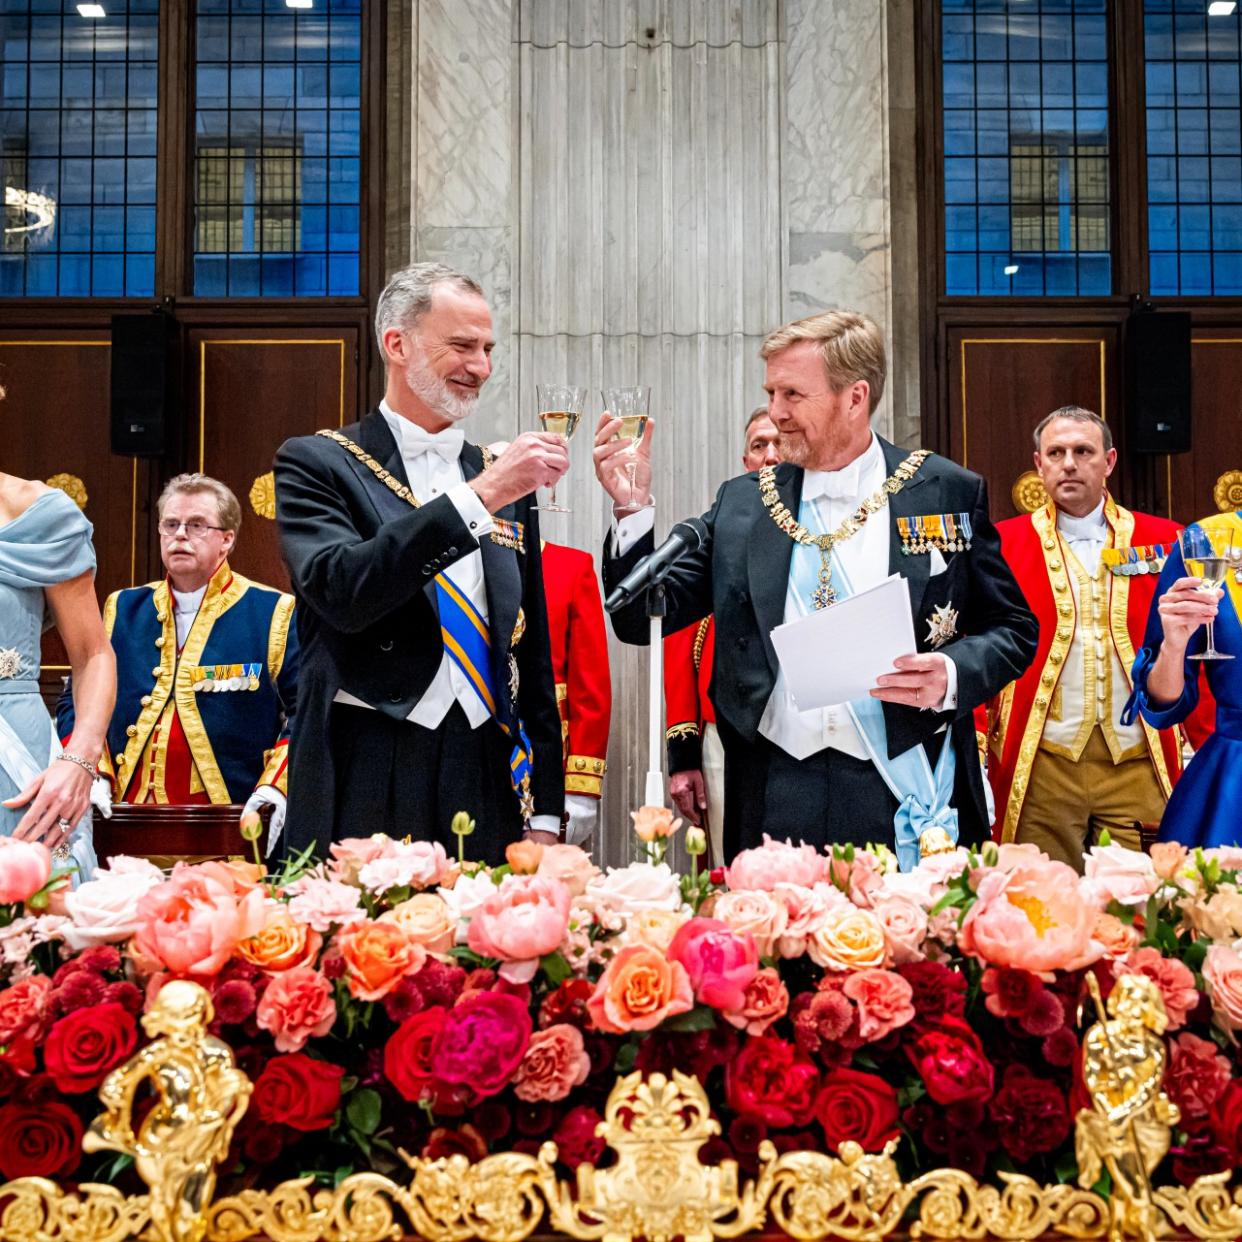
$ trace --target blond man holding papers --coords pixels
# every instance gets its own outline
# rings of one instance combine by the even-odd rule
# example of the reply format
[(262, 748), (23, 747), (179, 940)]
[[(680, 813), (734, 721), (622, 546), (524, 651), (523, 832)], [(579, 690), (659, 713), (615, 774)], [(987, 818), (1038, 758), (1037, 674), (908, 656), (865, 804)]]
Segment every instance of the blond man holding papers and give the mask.
[[(781, 465), (725, 482), (704, 521), (707, 539), (675, 564), (667, 577), (669, 632), (714, 611), (718, 636), (711, 694), (725, 751), (725, 857), (760, 843), (765, 832), (818, 844), (881, 842), (895, 848), (903, 868), (912, 866), (930, 842), (986, 840), (990, 825), (976, 747), (972, 710), (1021, 673), (1034, 656), (1038, 627), (1000, 553), (982, 479), (935, 454), (898, 448), (872, 433), (870, 422), (887, 378), (884, 344), (876, 324), (861, 314), (832, 310), (787, 325), (768, 336), (762, 348), (772, 419), (780, 434)], [(897, 574), (904, 580), (915, 641), (862, 696), (843, 703), (807, 706), (806, 648), (788, 666), (779, 659), (771, 633), (781, 626), (816, 625), (814, 615)], [(597, 475), (614, 502), (614, 529), (605, 549), (604, 584), (610, 590), (653, 549), (650, 497), (652, 423), (639, 446), (633, 506), (624, 465), (628, 444), (613, 439), (619, 420), (604, 417), (597, 428), (594, 455)], [(641, 592), (613, 615), (614, 629), (624, 642), (647, 641), (645, 602)], [(856, 649), (841, 649), (829, 639), (811, 647), (819, 661), (845, 667), (873, 654), (865, 637)]]

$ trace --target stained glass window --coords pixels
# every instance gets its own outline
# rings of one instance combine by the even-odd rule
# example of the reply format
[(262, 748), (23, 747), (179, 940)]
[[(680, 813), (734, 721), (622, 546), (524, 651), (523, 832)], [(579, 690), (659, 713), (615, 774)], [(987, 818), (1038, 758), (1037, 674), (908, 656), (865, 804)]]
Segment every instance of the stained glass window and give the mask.
[(313, 0), (309, 6), (290, 8), (284, 0), (200, 0), (197, 6), (195, 164), (194, 293), (206, 296), (290, 296), (355, 295), (359, 292), (361, 59), (361, 0)]
[(150, 296), (154, 289), (156, 187), (158, 0), (105, 0), (100, 4), (66, 3), (62, 0), (0, 0), (0, 63), (4, 93), (0, 105), (0, 154), (5, 204), (3, 245), (0, 249), (0, 296)]
[(1242, 55), (1242, 10), (1223, 4), (1209, 6), (1204, 0), (1144, 0), (1144, 22), (1147, 122), (1147, 203), (1151, 293), (1155, 295), (1242, 295), (1242, 115), (1239, 94), (1239, 72)]
[(949, 295), (1083, 295), (1111, 293), (1108, 34), (1105, 0), (943, 0), (941, 7), (946, 291)]

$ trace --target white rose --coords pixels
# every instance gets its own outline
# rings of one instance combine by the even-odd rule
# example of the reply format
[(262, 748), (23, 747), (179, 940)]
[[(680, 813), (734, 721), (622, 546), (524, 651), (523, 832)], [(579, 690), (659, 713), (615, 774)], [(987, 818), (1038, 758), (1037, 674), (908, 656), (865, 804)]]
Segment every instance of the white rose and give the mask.
[(92, 879), (64, 895), (64, 906), (72, 923), (64, 928), (63, 938), (72, 951), (78, 952), (97, 945), (124, 941), (134, 934), (139, 924), (135, 916), (140, 897), (165, 880), (163, 873), (148, 860), (129, 857), (109, 858), (109, 868), (96, 870)]
[(489, 897), (496, 892), (497, 886), (488, 871), (484, 870), (472, 876), (461, 874), (451, 888), (440, 887), (437, 891), (448, 907), (451, 915), (457, 922), (457, 944), (466, 944), (469, 922)]
[(666, 863), (655, 865), (639, 862), (625, 868), (608, 870), (607, 874), (593, 878), (587, 885), (586, 896), (588, 900), (626, 915), (648, 910), (662, 910), (675, 911), (681, 907), (680, 879)]

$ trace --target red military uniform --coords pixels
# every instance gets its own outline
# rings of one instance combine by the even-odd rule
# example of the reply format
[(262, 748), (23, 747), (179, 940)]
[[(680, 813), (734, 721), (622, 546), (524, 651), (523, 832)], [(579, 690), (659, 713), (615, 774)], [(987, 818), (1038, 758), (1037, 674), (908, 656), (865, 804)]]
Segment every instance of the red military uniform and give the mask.
[(584, 551), (551, 543), (543, 543), (543, 567), (556, 695), (561, 715), (565, 755), (565, 793), (599, 798), (605, 769), (611, 707), (611, 686), (605, 623), (600, 592), (592, 556)]
[(714, 708), (708, 693), (714, 662), (714, 618), (710, 615), (698, 623), (679, 630), (664, 639), (664, 682), (667, 730), (666, 737), (669, 773), (702, 769), (702, 735), (705, 724), (715, 724)]
[[(999, 842), (1015, 840), (1034, 763), (1050, 721), (1061, 717), (1056, 705), (1066, 674), (1067, 657), (1080, 626), (1089, 640), (1086, 620), (1078, 614), (1066, 545), (1058, 529), (1056, 509), (1052, 503), (1035, 513), (998, 522), (1003, 554), (1040, 624), (1039, 643), (1035, 659), (1025, 673), (976, 714), (976, 724), (986, 732), (989, 776), (997, 811), (994, 835)], [(1180, 527), (1167, 519), (1127, 511), (1106, 495), (1104, 514), (1109, 532), (1104, 554), (1107, 602), (1101, 600), (1095, 642), (1090, 642), (1094, 670), (1113, 667), (1114, 653), (1126, 677), (1125, 693), (1130, 689), (1130, 670), (1142, 641), (1159, 573), (1150, 560), (1175, 545)], [(1166, 799), (1181, 770), (1180, 738), (1176, 729), (1157, 731), (1142, 723), (1143, 741), (1159, 785)], [(1101, 722), (1107, 737), (1116, 726), (1111, 697)], [(1205, 736), (1202, 723), (1187, 730), (1194, 742)], [(1210, 729), (1214, 703), (1198, 719)], [(1089, 732), (1094, 713), (1082, 728)], [(1140, 564), (1146, 572), (1131, 572)]]

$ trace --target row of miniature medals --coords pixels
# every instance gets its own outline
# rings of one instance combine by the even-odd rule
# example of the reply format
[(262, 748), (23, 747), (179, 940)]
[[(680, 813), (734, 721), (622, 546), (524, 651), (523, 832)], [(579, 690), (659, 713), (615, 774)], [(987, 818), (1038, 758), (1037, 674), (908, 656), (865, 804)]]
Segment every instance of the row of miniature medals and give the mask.
[(896, 522), (903, 555), (924, 553), (934, 549), (942, 552), (956, 552), (969, 550), (971, 546), (972, 530), (970, 516), (967, 512), (946, 514), (897, 517)]

